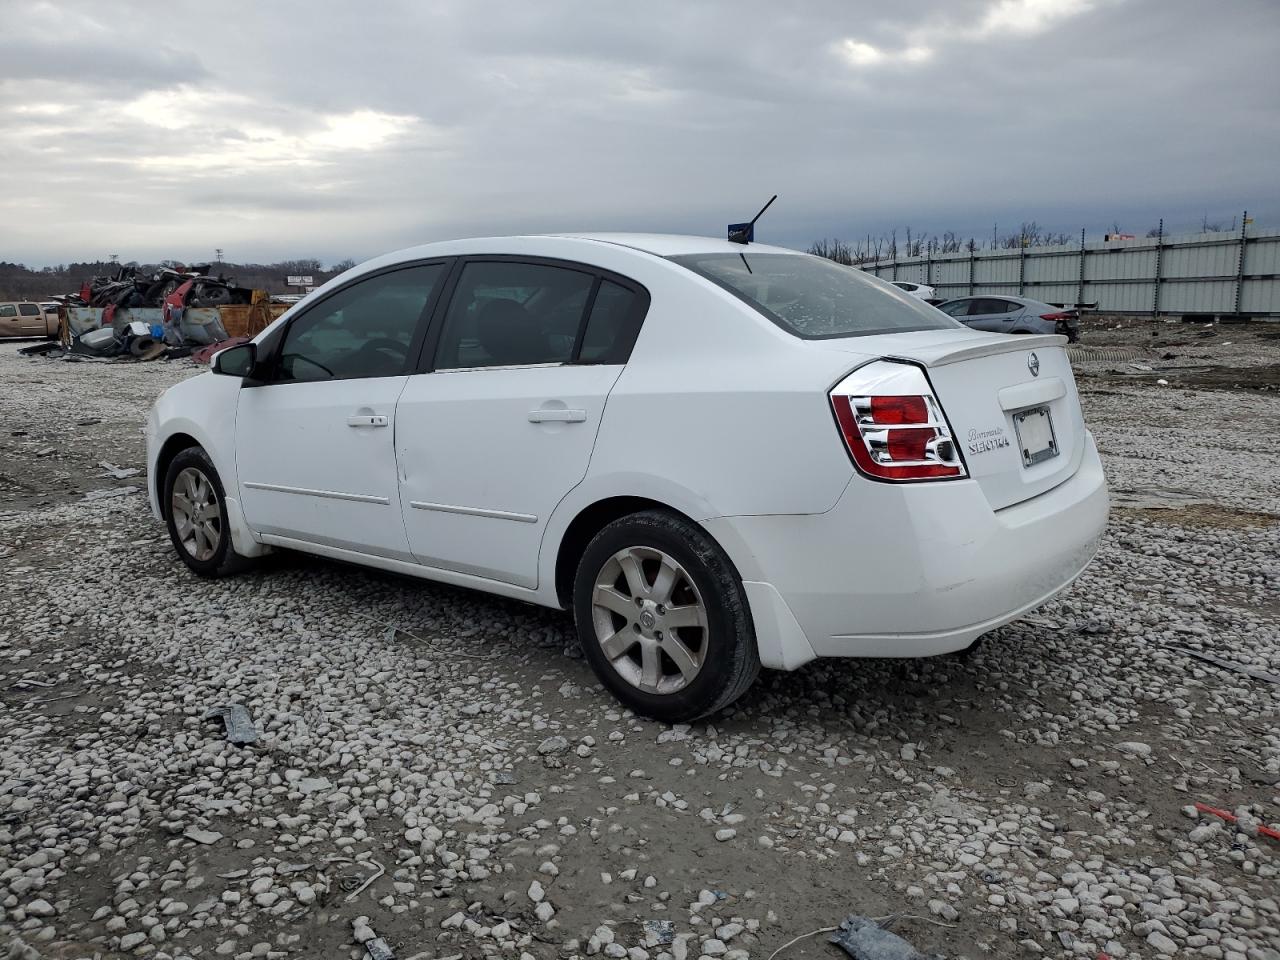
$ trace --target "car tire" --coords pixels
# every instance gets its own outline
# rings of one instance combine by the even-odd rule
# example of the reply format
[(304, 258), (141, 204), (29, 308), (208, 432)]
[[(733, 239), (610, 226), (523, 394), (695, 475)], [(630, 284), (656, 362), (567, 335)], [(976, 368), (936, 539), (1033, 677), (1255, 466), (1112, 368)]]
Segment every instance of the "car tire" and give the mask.
[(162, 488), (164, 513), (170, 537), (176, 551), (188, 568), (201, 577), (218, 578), (238, 573), (251, 565), (251, 560), (236, 553), (232, 544), (224, 491), (219, 475), (207, 453), (200, 447), (190, 447), (178, 453), (168, 467)]
[(574, 615), (585, 656), (600, 680), (620, 701), (638, 713), (667, 723), (686, 722), (720, 711), (744, 695), (759, 674), (760, 664), (753, 624), (742, 583), (728, 556), (700, 527), (685, 518), (662, 511), (644, 511), (608, 523), (588, 544), (577, 567), (573, 592)]

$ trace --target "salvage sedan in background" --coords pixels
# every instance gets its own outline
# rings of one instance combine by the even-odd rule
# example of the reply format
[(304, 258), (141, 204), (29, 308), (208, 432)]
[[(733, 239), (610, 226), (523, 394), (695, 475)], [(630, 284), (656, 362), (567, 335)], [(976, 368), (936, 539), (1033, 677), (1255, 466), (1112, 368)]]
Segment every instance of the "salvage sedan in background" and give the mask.
[(1024, 297), (983, 295), (957, 298), (940, 303), (937, 308), (973, 329), (1004, 333), (1059, 333), (1067, 336), (1070, 342), (1075, 342), (1079, 336), (1078, 311), (1066, 309)]
[(934, 287), (928, 285), (907, 281), (889, 281), (896, 287), (926, 302), (935, 302), (935, 291)]
[(1096, 551), (1109, 507), (1098, 451), (1084, 423), (1062, 337), (1014, 338), (970, 330), (889, 283), (816, 257), (753, 244), (674, 236), (607, 235), (485, 239), (429, 244), (373, 260), (330, 281), (247, 344), (218, 353), (211, 373), (179, 383), (160, 396), (146, 424), (150, 500), (182, 560), (200, 576), (225, 576), (272, 548), (289, 548), (573, 611), (584, 652), (603, 683), (630, 708), (664, 721), (685, 721), (717, 711), (745, 693), (762, 666), (791, 670), (817, 657), (917, 657), (953, 651), (1044, 603), (1079, 575)]

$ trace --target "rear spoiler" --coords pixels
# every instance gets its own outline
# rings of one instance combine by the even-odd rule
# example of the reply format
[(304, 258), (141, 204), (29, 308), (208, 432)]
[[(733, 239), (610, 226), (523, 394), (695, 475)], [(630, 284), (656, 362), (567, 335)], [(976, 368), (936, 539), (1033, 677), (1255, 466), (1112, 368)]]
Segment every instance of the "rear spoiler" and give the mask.
[(916, 351), (912, 357), (893, 357), (889, 358), (923, 365), (932, 368), (987, 356), (1066, 346), (1069, 338), (1058, 334), (1013, 336), (1002, 334), (993, 334), (990, 339), (955, 347), (940, 345), (932, 350), (927, 346)]

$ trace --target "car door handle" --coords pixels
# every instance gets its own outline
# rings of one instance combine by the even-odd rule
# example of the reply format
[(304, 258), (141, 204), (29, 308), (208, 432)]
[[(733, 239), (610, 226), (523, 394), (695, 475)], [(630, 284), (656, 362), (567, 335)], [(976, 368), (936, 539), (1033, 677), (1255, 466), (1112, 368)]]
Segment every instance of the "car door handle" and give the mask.
[(548, 408), (544, 409), (537, 409), (529, 412), (528, 419), (530, 423), (557, 422), (584, 422), (587, 418), (587, 412), (581, 409)]
[(382, 415), (356, 415), (347, 418), (347, 425), (354, 428), (368, 428), (387, 427), (389, 424), (389, 417)]

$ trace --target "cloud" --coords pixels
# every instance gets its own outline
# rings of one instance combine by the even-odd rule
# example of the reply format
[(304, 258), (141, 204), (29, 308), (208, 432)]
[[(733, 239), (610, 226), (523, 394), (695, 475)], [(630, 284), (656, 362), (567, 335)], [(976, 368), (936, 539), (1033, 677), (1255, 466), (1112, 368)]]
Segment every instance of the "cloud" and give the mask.
[(985, 11), (974, 33), (981, 37), (1006, 34), (1031, 35), (1041, 33), (1060, 21), (1088, 13), (1094, 6), (1093, 0), (998, 0)]
[(3, 258), (39, 263), (117, 252), (127, 259), (198, 259), (223, 246), (229, 257), (266, 261), (275, 256), (359, 257), (446, 236), (589, 229), (646, 229), (721, 234), (726, 223), (748, 217), (774, 192), (781, 196), (759, 225), (761, 237), (802, 246), (819, 236), (865, 236), (895, 227), (990, 234), (991, 221), (1031, 220), (1068, 232), (1120, 218), (1136, 232), (1156, 222), (1252, 210), (1258, 223), (1280, 222), (1272, 159), (1280, 150), (1280, 123), (1271, 91), (1280, 88), (1280, 6), (1269, 0), (1056, 0), (817, 0), (781, 8), (772, 0), (657, 0), (628, 6), (579, 0), (489, 4), (395, 0), (374, 4), (227, 1), (213, 14), (197, 0), (138, 1), (124, 30), (93, 0), (6, 0), (6, 41), (25, 66), (0, 75), (0, 126), (7, 138), (0, 171), (0, 213), (7, 225)]
[[(122, 161), (150, 171), (226, 171), (245, 172), (264, 167), (296, 168), (316, 166), (336, 161), (343, 153), (374, 153), (409, 133), (420, 120), (415, 116), (390, 114), (368, 109), (318, 117), (310, 128), (299, 132), (292, 132), (276, 127), (222, 117), (222, 129), (208, 138), (190, 135), (199, 122), (219, 126), (216, 118), (207, 116), (176, 118), (157, 113), (149, 122), (166, 130), (184, 131), (184, 136), (165, 138), (151, 150)], [(236, 98), (228, 97), (223, 103), (234, 103)]]
[(894, 50), (883, 49), (853, 38), (846, 38), (837, 44), (837, 52), (853, 67), (870, 67), (894, 64), (921, 64), (929, 60), (933, 55), (933, 48), (923, 45), (913, 45)]

